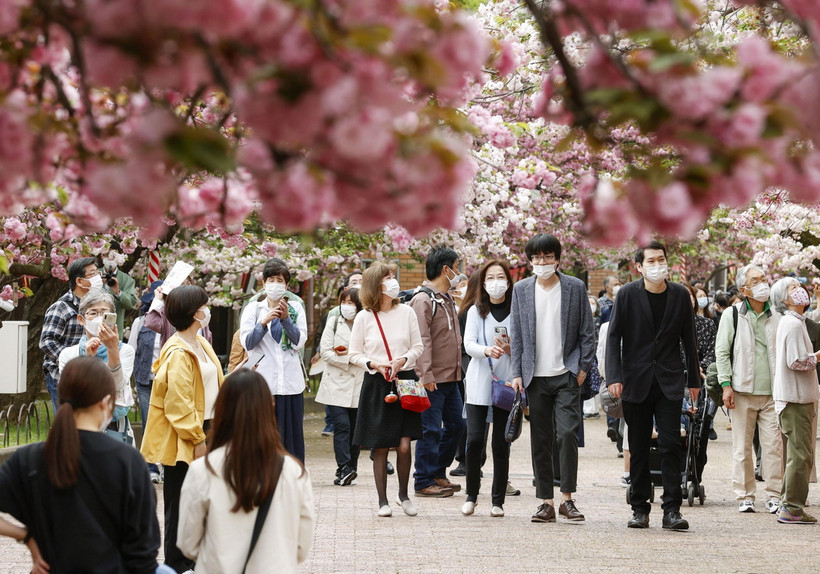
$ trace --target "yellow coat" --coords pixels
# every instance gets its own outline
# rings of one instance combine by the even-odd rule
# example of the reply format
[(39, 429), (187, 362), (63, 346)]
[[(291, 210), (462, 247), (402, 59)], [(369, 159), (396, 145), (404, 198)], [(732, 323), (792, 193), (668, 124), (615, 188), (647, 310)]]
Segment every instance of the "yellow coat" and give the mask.
[[(192, 463), (194, 456), (194, 446), (207, 438), (203, 429), (205, 402), (205, 391), (197, 357), (182, 340), (175, 336), (167, 341), (152, 369), (156, 374), (153, 384), (147, 422), (140, 451), (147, 461), (172, 466), (179, 462)], [(218, 385), (222, 387), (223, 375), (219, 360), (207, 340), (198, 335), (199, 341), (210, 359), (217, 367)]]

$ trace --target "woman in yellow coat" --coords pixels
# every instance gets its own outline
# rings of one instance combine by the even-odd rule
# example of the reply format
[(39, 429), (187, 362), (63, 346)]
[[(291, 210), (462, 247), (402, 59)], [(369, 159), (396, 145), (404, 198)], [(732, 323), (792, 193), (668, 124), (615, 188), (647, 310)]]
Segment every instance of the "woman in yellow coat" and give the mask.
[(210, 344), (197, 332), (206, 327), (210, 318), (207, 293), (202, 287), (187, 285), (176, 288), (167, 295), (165, 306), (166, 317), (177, 331), (164, 345), (152, 369), (156, 374), (151, 395), (147, 426), (144, 433), (141, 451), (147, 462), (163, 464), (165, 475), (163, 489), (165, 516), (165, 530), (164, 545), (165, 563), (181, 573), (193, 568), (194, 564), (183, 556), (176, 544), (181, 487), (191, 462), (206, 453), (205, 439), (223, 376), (221, 365)]

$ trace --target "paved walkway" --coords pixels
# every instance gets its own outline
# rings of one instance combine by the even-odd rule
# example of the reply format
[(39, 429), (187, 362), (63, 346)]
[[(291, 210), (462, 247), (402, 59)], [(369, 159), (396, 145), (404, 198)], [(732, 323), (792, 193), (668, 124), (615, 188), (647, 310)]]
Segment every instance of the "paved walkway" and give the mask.
[[(415, 499), (420, 515), (410, 518), (394, 505), (392, 518), (379, 518), (371, 468), (365, 452), (360, 460), (361, 473), (354, 487), (333, 486), (335, 466), (332, 455), (332, 439), (319, 437), (322, 422), (317, 415), (305, 421), (309, 469), (312, 476), (317, 516), (314, 546), (300, 572), (411, 572), (416, 573), (465, 572), (551, 572), (576, 574), (586, 572), (656, 572), (666, 574), (701, 572), (739, 573), (820, 572), (820, 554), (817, 549), (820, 526), (789, 526), (777, 524), (774, 516), (765, 513), (759, 500), (757, 514), (739, 514), (730, 487), (731, 432), (726, 431), (726, 419), (720, 412), (715, 425), (719, 439), (709, 443), (709, 460), (705, 473), (706, 505), (681, 509), (692, 528), (686, 533), (662, 531), (658, 488), (649, 530), (630, 530), (625, 525), (631, 513), (619, 484), (623, 460), (617, 459), (614, 445), (605, 435), (605, 419), (586, 420), (587, 446), (580, 451), (578, 507), (587, 516), (586, 524), (531, 524), (530, 517), (537, 505), (532, 481), (528, 426), (511, 451), (511, 480), (522, 492), (521, 496), (507, 498), (504, 518), (490, 518), (489, 479), (485, 477), (475, 516), (465, 517), (460, 513), (464, 492), (447, 499)], [(29, 561), (25, 549), (6, 538), (0, 541), (0, 572), (28, 572)], [(820, 486), (811, 485), (810, 504), (820, 505)], [(390, 499), (395, 500), (397, 483), (394, 475), (388, 485)], [(492, 465), (485, 465), (486, 476), (491, 474)]]

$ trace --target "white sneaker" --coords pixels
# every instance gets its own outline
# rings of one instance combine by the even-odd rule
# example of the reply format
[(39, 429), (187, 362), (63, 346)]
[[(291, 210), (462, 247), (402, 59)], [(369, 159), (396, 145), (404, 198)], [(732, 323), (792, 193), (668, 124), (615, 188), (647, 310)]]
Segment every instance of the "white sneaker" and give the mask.
[(409, 500), (403, 501), (397, 498), (396, 504), (400, 506), (406, 515), (411, 516), (416, 516), (418, 513), (417, 509), (413, 503), (413, 502)]
[(498, 506), (493, 506), (490, 513), (491, 517), (503, 517), (504, 515), (504, 511), (502, 507)]
[(755, 503), (753, 499), (744, 499), (740, 504), (738, 510), (741, 513), (755, 513)]
[(461, 511), (463, 515), (471, 515), (474, 513), (475, 509), (477, 503), (472, 501), (466, 501), (462, 506)]
[(771, 514), (776, 514), (781, 506), (781, 501), (775, 498), (771, 498), (766, 502), (766, 507), (767, 511)]
[(378, 515), (380, 517), (391, 517), (392, 515), (392, 511), (389, 505), (384, 505), (379, 508)]

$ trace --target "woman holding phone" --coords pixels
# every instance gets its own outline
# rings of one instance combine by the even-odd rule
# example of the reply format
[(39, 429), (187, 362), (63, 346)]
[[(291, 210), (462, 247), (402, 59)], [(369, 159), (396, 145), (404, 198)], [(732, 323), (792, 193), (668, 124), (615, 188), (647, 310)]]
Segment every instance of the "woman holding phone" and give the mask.
[(505, 425), (509, 412), (492, 404), (492, 387), (494, 379), (504, 384), (512, 381), (512, 368), (510, 358), (509, 320), (513, 283), (508, 264), (500, 260), (493, 260), (484, 264), (479, 272), (479, 283), (482, 287), (476, 299), (475, 305), (469, 309), (464, 336), (464, 347), (471, 358), (465, 378), (465, 407), (467, 415), (466, 486), (466, 500), (461, 510), (464, 515), (471, 515), (475, 511), (481, 483), (481, 457), (485, 447), (485, 427), (489, 411), (492, 411), (492, 447), (493, 461), (492, 506), (490, 515), (494, 517), (504, 517), (504, 505), (508, 479), (510, 446), (505, 439)]
[(240, 321), (240, 340), (249, 354), (250, 368), (259, 356), (254, 351), (263, 354), (256, 369), (265, 379), (275, 400), (276, 418), (282, 442), (288, 451), (304, 463), (305, 456), (304, 435), (303, 431), (305, 376), (300, 354), (307, 338), (307, 325), (304, 310), (300, 304), (289, 304), (285, 296), (291, 275), (285, 262), (277, 257), (267, 260), (263, 269), (263, 277), (265, 293), (264, 299), (250, 302), (242, 313)]
[(361, 367), (351, 363), (348, 349), (354, 320), (357, 314), (362, 309), (358, 288), (345, 288), (339, 295), (340, 314), (329, 318), (321, 337), (320, 350), (321, 356), (326, 365), (316, 397), (316, 402), (328, 405), (334, 430), (333, 442), (337, 468), (334, 484), (348, 487), (357, 476), (359, 447), (353, 440), (364, 371)]
[(400, 377), (414, 378), (413, 365), (424, 350), (415, 313), (412, 308), (398, 302), (399, 284), (395, 277), (396, 266), (376, 261), (363, 274), (360, 296), (363, 311), (356, 316), (351, 334), (349, 349), (349, 362), (365, 369), (353, 441), (362, 448), (373, 448), (373, 470), (377, 490), (380, 518), (393, 515), (387, 499), (387, 456), (389, 448), (396, 448), (399, 489), (397, 503), (408, 516), (415, 516), (418, 512), (407, 494), (411, 462), (410, 441), (422, 437), (421, 413), (404, 410), (396, 400), (386, 401), (392, 390), (396, 379)]
[(135, 358), (135, 348), (122, 342), (116, 324), (115, 302), (111, 295), (101, 290), (91, 289), (80, 301), (78, 312), (78, 322), (85, 328), (79, 343), (62, 350), (57, 361), (60, 374), (68, 362), (77, 357), (84, 356), (93, 356), (106, 363), (114, 379), (116, 391), (113, 419), (106, 429), (130, 437), (133, 441), (133, 432), (126, 416), (134, 402), (130, 384)]

